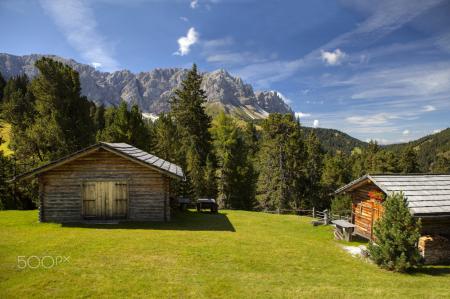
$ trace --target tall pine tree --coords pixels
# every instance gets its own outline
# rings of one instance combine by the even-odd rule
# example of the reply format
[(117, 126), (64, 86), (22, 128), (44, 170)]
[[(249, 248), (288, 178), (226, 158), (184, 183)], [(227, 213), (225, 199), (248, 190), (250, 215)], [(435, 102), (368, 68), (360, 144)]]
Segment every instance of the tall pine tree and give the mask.
[(29, 128), (28, 135), (31, 141), (35, 146), (35, 153), (41, 161), (46, 161), (55, 159), (83, 148), (93, 143), (95, 130), (90, 115), (90, 103), (85, 97), (81, 96), (81, 88), (78, 73), (68, 66), (59, 62), (44, 57), (37, 61), (35, 64), (40, 73), (31, 83), (31, 90), (35, 98), (36, 119), (33, 125)]
[(263, 131), (260, 151), (258, 156), (259, 162), (259, 176), (257, 188), (257, 199), (261, 208), (270, 210), (277, 209), (285, 209), (300, 208), (303, 201), (304, 203), (304, 187), (303, 182), (306, 176), (305, 161), (306, 163), (306, 153), (299, 123), (294, 120), (293, 116), (288, 114), (284, 115), (275, 113), (270, 115), (263, 123)]
[(250, 150), (242, 130), (235, 122), (233, 118), (221, 112), (214, 120), (211, 131), (213, 138), (213, 143), (218, 163), (217, 175), (218, 179), (219, 202), (222, 207), (238, 209), (251, 209), (254, 205), (254, 194), (253, 190), (255, 185), (252, 161), (249, 156)]
[(211, 137), (209, 131), (211, 124), (211, 118), (206, 114), (204, 106), (206, 99), (205, 91), (201, 89), (202, 76), (198, 73), (196, 65), (194, 64), (179, 88), (175, 93), (171, 100), (171, 114), (174, 118), (180, 136), (181, 148), (184, 160), (180, 163), (193, 184), (193, 188), (197, 197), (204, 195), (205, 189), (205, 181), (204, 168), (206, 164), (207, 157), (211, 154)]
[(303, 203), (304, 206), (311, 207), (322, 208), (325, 204), (321, 202), (323, 197), (321, 186), (321, 179), (323, 167), (323, 153), (320, 142), (313, 130), (308, 136), (306, 140), (306, 150), (307, 154), (306, 169), (306, 181), (304, 182), (305, 186), (305, 203)]
[(401, 153), (399, 162), (400, 170), (403, 173), (415, 173), (419, 172), (419, 166), (417, 160), (417, 154), (413, 147), (406, 147)]

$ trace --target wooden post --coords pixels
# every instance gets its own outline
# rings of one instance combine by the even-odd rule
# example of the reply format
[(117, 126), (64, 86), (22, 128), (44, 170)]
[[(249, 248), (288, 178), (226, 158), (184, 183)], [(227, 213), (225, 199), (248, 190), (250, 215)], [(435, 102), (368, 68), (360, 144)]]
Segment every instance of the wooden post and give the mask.
[(327, 225), (329, 224), (329, 219), (328, 210), (325, 210), (323, 211), (324, 215), (324, 224)]
[(315, 218), (315, 207), (313, 207), (312, 210), (312, 217)]

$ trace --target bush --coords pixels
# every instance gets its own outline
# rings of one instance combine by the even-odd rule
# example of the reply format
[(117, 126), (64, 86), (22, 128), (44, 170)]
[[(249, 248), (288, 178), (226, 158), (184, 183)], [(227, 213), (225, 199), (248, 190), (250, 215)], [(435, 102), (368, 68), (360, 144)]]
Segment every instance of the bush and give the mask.
[(368, 248), (371, 258), (376, 264), (385, 269), (398, 272), (405, 272), (414, 267), (420, 264), (420, 257), (417, 245), (418, 240), (420, 236), (420, 221), (416, 221), (411, 215), (404, 197), (400, 192), (387, 197), (383, 204), (384, 208), (384, 214), (373, 226), (375, 241), (370, 243)]
[(352, 203), (352, 199), (349, 195), (345, 194), (346, 195), (340, 195), (335, 197), (331, 202), (331, 212), (333, 215), (337, 215), (346, 216), (351, 215)]

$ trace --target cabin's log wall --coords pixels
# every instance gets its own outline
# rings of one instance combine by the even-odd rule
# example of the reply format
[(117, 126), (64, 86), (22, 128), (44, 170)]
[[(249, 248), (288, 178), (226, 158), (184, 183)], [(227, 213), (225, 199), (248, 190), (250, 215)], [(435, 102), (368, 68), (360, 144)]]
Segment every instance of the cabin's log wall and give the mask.
[[(42, 193), (41, 197), (42, 221), (62, 222), (69, 221), (77, 221), (82, 219), (81, 211), (82, 203), (82, 183), (86, 180), (127, 180), (129, 185), (129, 195), (128, 220), (150, 220), (163, 221), (165, 204), (168, 199), (166, 187), (168, 178), (159, 172), (129, 160), (103, 149), (99, 150), (52, 169), (40, 175), (39, 179)], [(170, 209), (166, 209), (166, 218), (170, 218)]]
[[(369, 199), (368, 192), (375, 191), (385, 193), (372, 182), (366, 182), (366, 183), (347, 193), (352, 197), (353, 206), (352, 204), (352, 220), (355, 225), (355, 233), (368, 239), (373, 239), (373, 224), (383, 215), (383, 207), (381, 202)], [(417, 217), (421, 218), (422, 226), (421, 235), (442, 235), (450, 237), (450, 217)]]
[(361, 186), (347, 193), (352, 197), (352, 220), (355, 225), (355, 233), (372, 240), (372, 235), (373, 225), (376, 220), (381, 217), (382, 213), (382, 203), (375, 200), (371, 200), (367, 194), (372, 191), (381, 192), (381, 189), (371, 182), (367, 182), (367, 184)]

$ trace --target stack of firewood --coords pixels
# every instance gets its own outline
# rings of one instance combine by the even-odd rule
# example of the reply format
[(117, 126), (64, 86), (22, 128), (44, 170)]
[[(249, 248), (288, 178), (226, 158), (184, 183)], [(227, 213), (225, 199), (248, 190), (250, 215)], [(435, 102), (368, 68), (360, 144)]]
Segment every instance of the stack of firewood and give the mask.
[(421, 254), (424, 259), (425, 264), (443, 264), (450, 263), (450, 240), (444, 237), (437, 235), (428, 235), (420, 237), (418, 246)]

